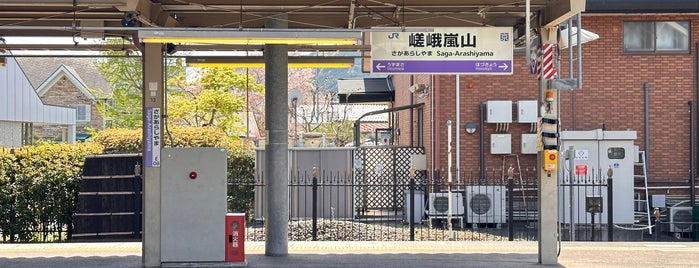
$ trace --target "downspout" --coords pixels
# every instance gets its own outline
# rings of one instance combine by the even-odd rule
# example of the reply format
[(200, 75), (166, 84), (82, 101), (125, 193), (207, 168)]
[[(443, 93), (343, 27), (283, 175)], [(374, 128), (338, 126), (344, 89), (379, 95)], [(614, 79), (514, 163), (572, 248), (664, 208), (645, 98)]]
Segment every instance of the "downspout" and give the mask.
[(688, 101), (689, 109), (689, 131), (690, 140), (689, 153), (689, 157), (690, 177), (689, 181), (690, 187), (690, 205), (694, 207), (695, 201), (694, 181), (695, 175), (695, 166), (694, 168), (695, 155), (694, 151), (695, 145), (695, 140), (694, 129), (693, 124), (695, 115), (694, 108), (694, 101)]
[[(649, 135), (650, 137), (649, 130), (649, 92), (649, 84), (650, 83), (646, 82), (643, 84), (644, 94), (644, 144), (646, 167), (650, 167), (650, 161), (649, 163), (650, 155), (650, 150)], [(645, 175), (648, 177), (648, 174)]]
[(480, 125), (479, 127), (480, 131), (480, 135), (479, 140), (480, 138), (479, 147), (480, 156), (479, 159), (480, 164), (479, 173), (479, 179), (481, 180), (485, 180), (485, 156), (484, 137), (485, 133), (484, 132), (485, 112), (486, 106), (485, 108), (486, 103), (482, 103), (481, 102), (479, 111), (480, 119)]
[[(696, 162), (696, 158), (692, 158), (695, 160), (691, 162), (690, 168), (692, 172), (691, 173), (692, 175), (690, 179), (690, 202), (693, 207), (696, 203), (696, 174), (694, 170), (697, 164)], [(696, 95), (696, 102), (694, 103), (699, 103), (699, 42), (697, 42), (695, 52), (695, 84), (697, 92)], [(690, 149), (694, 149), (696, 145), (696, 138), (692, 135), (693, 141), (690, 145)], [(699, 120), (695, 116), (696, 125), (696, 129), (699, 129)], [(695, 112), (694, 107), (690, 112)], [(695, 152), (690, 156), (695, 157)]]
[[(431, 166), (430, 170), (434, 171), (435, 169), (436, 150), (435, 145), (435, 141), (437, 138), (435, 128), (434, 116), (436, 107), (435, 106), (435, 99), (434, 97), (437, 93), (438, 88), (435, 84), (435, 75), (430, 75), (431, 82), (432, 94), (430, 94), (430, 108), (433, 112), (430, 112), (430, 142), (431, 162)], [(434, 178), (431, 179), (434, 181)], [(434, 173), (430, 174), (433, 175)]]
[(460, 160), (461, 162), (460, 156), (461, 152), (460, 151), (460, 133), (461, 127), (460, 129), (461, 124), (460, 117), (460, 105), (461, 107), (460, 100), (460, 75), (456, 73), (456, 84), (455, 97), (456, 101), (455, 105), (456, 109), (456, 121), (455, 125), (456, 135), (455, 151), (456, 155), (456, 165), (455, 169), (456, 173), (456, 179), (457, 187), (460, 187), (461, 181), (460, 174), (461, 176), (460, 165)]
[[(414, 121), (413, 114), (414, 112), (411, 108), (409, 118), (410, 125), (409, 130), (409, 142), (410, 146), (414, 146), (414, 142), (413, 138), (414, 134), (414, 128), (413, 119)], [(410, 105), (414, 105), (414, 94), (411, 90), (410, 97)], [(410, 86), (414, 86), (414, 75), (410, 75)]]
[(441, 89), (440, 77), (433, 75), (433, 80), (435, 84), (435, 91), (432, 95), (433, 107), (433, 116), (432, 114), (433, 122), (432, 121), (433, 130), (433, 143), (432, 145), (435, 150), (433, 154), (434, 158), (434, 162), (433, 171), (437, 170), (441, 165), (441, 148), (438, 144), (442, 144), (441, 137), (441, 131), (439, 130), (441, 126), (441, 117), (437, 117), (441, 114), (440, 108), (441, 104), (440, 98), (434, 97)]

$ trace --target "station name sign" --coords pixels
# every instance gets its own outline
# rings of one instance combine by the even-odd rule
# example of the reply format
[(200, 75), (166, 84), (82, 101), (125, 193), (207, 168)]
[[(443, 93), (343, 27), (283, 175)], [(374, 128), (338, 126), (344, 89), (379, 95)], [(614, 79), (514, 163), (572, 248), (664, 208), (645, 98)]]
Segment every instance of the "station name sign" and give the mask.
[(384, 28), (380, 31), (371, 32), (371, 67), (372, 73), (383, 74), (413, 73), (438, 74), (496, 74), (505, 75), (512, 74), (513, 48), (512, 29), (508, 27), (439, 27), (430, 32), (412, 31), (408, 28)]

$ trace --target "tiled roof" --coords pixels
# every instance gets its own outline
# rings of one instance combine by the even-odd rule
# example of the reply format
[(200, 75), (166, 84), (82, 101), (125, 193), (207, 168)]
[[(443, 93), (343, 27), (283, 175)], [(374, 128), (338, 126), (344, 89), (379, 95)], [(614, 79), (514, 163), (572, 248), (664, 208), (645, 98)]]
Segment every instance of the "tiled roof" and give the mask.
[(28, 78), (31, 84), (34, 88), (38, 88), (43, 83), (57, 70), (63, 65), (72, 70), (85, 84), (89, 88), (95, 90), (99, 90), (109, 95), (112, 90), (111, 84), (107, 82), (102, 74), (93, 63), (94, 58), (78, 58), (56, 57), (16, 57), (17, 61)]

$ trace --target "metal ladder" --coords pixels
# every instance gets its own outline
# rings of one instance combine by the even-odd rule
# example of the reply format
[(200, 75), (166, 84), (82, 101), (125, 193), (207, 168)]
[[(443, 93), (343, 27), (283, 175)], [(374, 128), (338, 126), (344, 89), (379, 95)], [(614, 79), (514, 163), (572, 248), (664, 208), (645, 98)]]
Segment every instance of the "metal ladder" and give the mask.
[[(642, 174), (636, 174), (634, 169), (634, 190), (636, 197), (634, 201), (637, 204), (641, 204), (643, 207), (635, 211), (635, 218), (637, 223), (644, 221), (646, 222), (648, 227), (651, 225), (651, 215), (649, 198), (648, 185), (648, 181), (646, 159), (645, 151), (639, 151), (639, 162), (634, 163), (635, 166), (640, 167)], [(643, 180), (643, 186), (639, 187), (635, 186), (637, 181), (641, 179)], [(649, 235), (652, 235), (652, 228), (648, 228)], [(643, 193), (644, 198), (639, 197)], [(638, 219), (640, 215), (641, 219)]]
[[(513, 174), (517, 174), (519, 178), (520, 184), (520, 189), (522, 196), (523, 205), (524, 213), (524, 218), (525, 216), (527, 227), (529, 224), (529, 216), (528, 218), (529, 211), (527, 203), (527, 199), (525, 193), (524, 184), (519, 157), (519, 154), (512, 154), (508, 155), (503, 155), (502, 172), (502, 176), (501, 180), (504, 185), (508, 178), (508, 174), (510, 169), (512, 170)], [(505, 168), (508, 157), (513, 157), (517, 166), (516, 173), (514, 169), (511, 164), (510, 164), (507, 172)], [(514, 175), (513, 178), (514, 180)], [(508, 208), (511, 209), (513, 208)]]

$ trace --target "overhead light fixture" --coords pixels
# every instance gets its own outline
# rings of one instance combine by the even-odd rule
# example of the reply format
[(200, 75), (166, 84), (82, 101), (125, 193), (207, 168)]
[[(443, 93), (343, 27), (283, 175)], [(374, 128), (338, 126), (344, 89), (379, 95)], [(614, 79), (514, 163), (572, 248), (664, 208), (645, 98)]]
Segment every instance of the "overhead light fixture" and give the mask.
[[(580, 42), (581, 44), (585, 43), (599, 39), (599, 35), (593, 32), (583, 29), (578, 34), (578, 27), (571, 27), (572, 43), (571, 41), (573, 47), (578, 43), (577, 39), (579, 35), (581, 37)], [(562, 49), (568, 48), (568, 28), (561, 30), (560, 36), (561, 36), (559, 43), (559, 47)]]
[[(259, 68), (264, 67), (265, 63), (264, 57), (251, 57), (235, 56), (233, 57), (185, 57), (187, 66), (192, 67), (218, 67), (241, 68)], [(288, 57), (288, 68), (351, 68), (354, 63), (354, 57), (328, 56), (330, 57), (312, 56), (297, 56), (293, 57)]]
[(352, 32), (310, 31), (307, 29), (287, 29), (274, 31), (270, 29), (266, 30), (258, 29), (258, 31), (204, 30), (191, 31), (173, 30), (139, 30), (138, 34), (142, 42), (147, 43), (176, 43), (199, 44), (247, 44), (251, 45), (270, 44), (293, 44), (316, 45), (347, 45), (356, 44), (361, 37), (361, 32)]

